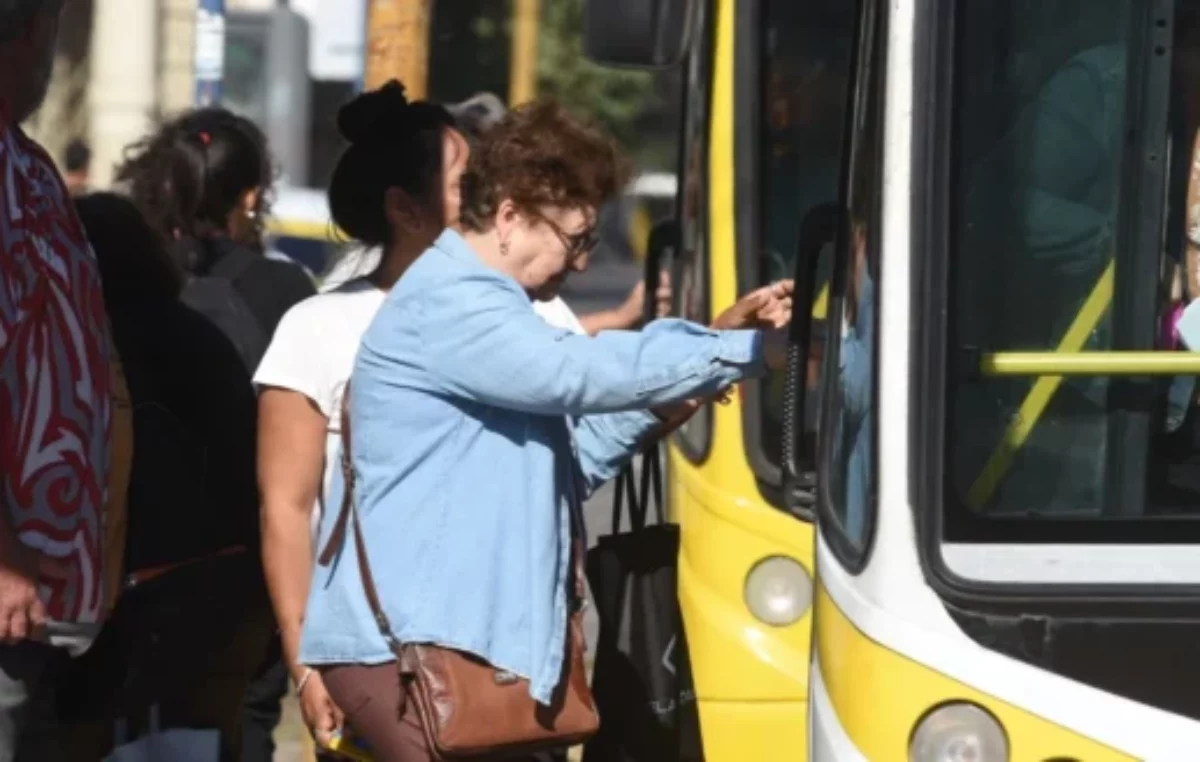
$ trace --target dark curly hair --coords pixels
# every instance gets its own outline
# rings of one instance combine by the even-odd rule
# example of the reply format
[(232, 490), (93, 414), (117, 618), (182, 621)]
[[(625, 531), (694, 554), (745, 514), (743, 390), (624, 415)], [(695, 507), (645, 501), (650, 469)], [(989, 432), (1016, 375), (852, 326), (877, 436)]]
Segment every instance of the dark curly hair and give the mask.
[(262, 219), (269, 206), (269, 192), (273, 183), (273, 171), (266, 136), (253, 122), (220, 108), (206, 108), (189, 111), (165, 124), (156, 132), (126, 149), (124, 163), (117, 169), (117, 180), (128, 183), (131, 197), (153, 228), (169, 241), (180, 236), (202, 239), (223, 235), (230, 215), (241, 203), (246, 192), (261, 187), (255, 223), (261, 233)]
[(546, 206), (583, 209), (598, 209), (624, 187), (630, 175), (630, 165), (612, 138), (595, 127), (577, 120), (554, 100), (540, 100), (516, 108), (482, 137), (472, 152), (462, 183), (461, 226), (467, 230), (480, 233), (491, 228), (496, 211), (503, 200), (510, 199), (519, 210), (532, 213)]
[(341, 107), (337, 116), (338, 130), (350, 145), (340, 157), (330, 181), (328, 195), (332, 219), (339, 227), (359, 242), (373, 246), (386, 246), (392, 243), (392, 230), (385, 212), (385, 195), (390, 188), (398, 187), (417, 200), (430, 200), (441, 176), (442, 152), (442, 129), (454, 122), (444, 107), (426, 102), (408, 102), (403, 84), (393, 79), (378, 90), (362, 93)]

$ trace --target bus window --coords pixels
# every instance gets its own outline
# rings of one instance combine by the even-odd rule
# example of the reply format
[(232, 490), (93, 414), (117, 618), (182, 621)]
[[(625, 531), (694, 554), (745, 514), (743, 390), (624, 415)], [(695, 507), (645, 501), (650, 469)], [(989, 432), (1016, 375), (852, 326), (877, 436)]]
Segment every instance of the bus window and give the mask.
[[(800, 228), (808, 214), (838, 200), (842, 142), (853, 18), (853, 4), (832, 0), (798, 3), (791, 0), (768, 0), (763, 3), (761, 82), (763, 105), (762, 133), (758, 156), (761, 197), (759, 251), (741, 252), (741, 282), (746, 289), (793, 276)], [(747, 426), (749, 448), (757, 448), (764, 462), (777, 469), (780, 459), (784, 377), (777, 373), (762, 383), (760, 404), (748, 408), (747, 414), (758, 419)], [(815, 336), (821, 336), (832, 256), (832, 245), (824, 248), (819, 263)], [(811, 439), (816, 427), (816, 374), (812, 374), (803, 434)]]
[[(710, 88), (714, 42), (712, 4), (700, 1), (697, 5), (695, 24), (699, 33), (696, 49), (688, 60), (684, 93), (684, 119), (681, 149), (682, 178), (678, 196), (680, 228), (680, 251), (673, 264), (672, 278), (676, 302), (673, 312), (687, 319), (706, 324), (710, 321), (708, 266), (708, 193), (707, 180), (709, 135), (708, 131), (711, 96)], [(711, 431), (711, 409), (706, 405), (678, 430), (677, 440), (684, 454), (693, 461), (702, 461), (708, 454)]]
[(819, 473), (821, 529), (830, 547), (848, 569), (860, 570), (867, 557), (874, 522), (875, 496), (875, 415), (878, 354), (876, 345), (880, 244), (883, 72), (886, 46), (880, 28), (880, 3), (864, 3), (853, 110), (857, 114), (851, 139), (847, 206), (849, 239), (842, 246), (845, 252), (832, 275), (831, 289), (834, 295), (824, 372), (829, 399), (825, 401), (829, 431), (821, 445), (831, 449), (818, 459), (829, 469)]
[(952, 541), (1135, 542), (1179, 539), (1177, 522), (1141, 520), (1200, 516), (1200, 421), (1192, 378), (1065, 375), (997, 376), (981, 371), (980, 357), (1017, 352), (1059, 353), (1113, 350), (1169, 350), (1178, 348), (1164, 322), (1175, 296), (1195, 300), (1200, 294), (1180, 286), (1187, 267), (1186, 204), (1195, 138), (1200, 122), (1200, 41), (1197, 34), (1200, 2), (1145, 3), (1134, 0), (1071, 0), (993, 4), (962, 1), (957, 4), (952, 148), (948, 334), (949, 348), (945, 538)]

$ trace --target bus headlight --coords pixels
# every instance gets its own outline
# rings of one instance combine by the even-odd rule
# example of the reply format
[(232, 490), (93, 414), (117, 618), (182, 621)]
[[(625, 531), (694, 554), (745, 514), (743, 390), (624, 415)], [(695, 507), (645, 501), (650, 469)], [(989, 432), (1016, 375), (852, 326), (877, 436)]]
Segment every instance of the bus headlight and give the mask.
[(744, 589), (744, 600), (752, 615), (765, 624), (780, 627), (789, 625), (801, 619), (811, 606), (813, 590), (811, 577), (803, 565), (790, 558), (782, 556), (772, 556), (759, 561), (747, 576)]
[(910, 762), (1008, 762), (1009, 756), (1006, 734), (998, 721), (988, 712), (975, 704), (956, 702), (941, 706), (928, 713), (916, 726), (910, 746), (909, 755)]

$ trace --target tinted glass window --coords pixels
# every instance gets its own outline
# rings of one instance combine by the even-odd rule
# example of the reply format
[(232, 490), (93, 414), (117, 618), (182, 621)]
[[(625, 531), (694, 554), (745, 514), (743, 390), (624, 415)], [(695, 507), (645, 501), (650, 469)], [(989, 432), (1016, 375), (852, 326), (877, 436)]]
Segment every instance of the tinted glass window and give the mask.
[[(837, 201), (853, 27), (853, 4), (834, 0), (798, 3), (793, 0), (768, 0), (763, 3), (762, 77), (763, 129), (759, 159), (762, 182), (761, 249), (758, 255), (744, 259), (741, 265), (752, 268), (751, 280), (757, 286), (794, 275), (801, 228), (808, 218)], [(756, 414), (760, 417), (759, 444), (769, 464), (780, 464), (784, 374), (778, 373), (763, 383), (762, 402)], [(832, 240), (821, 248), (815, 297), (818, 322), (824, 322), (832, 257)], [(816, 426), (818, 363), (813, 362), (804, 431), (811, 438)]]
[[(712, 10), (709, 2), (698, 3), (697, 29), (701, 30), (696, 47), (688, 61), (685, 88), (685, 110), (683, 130), (681, 184), (679, 193), (680, 249), (674, 262), (672, 275), (676, 303), (674, 313), (703, 324), (711, 323), (708, 272), (708, 185), (707, 181), (709, 138), (708, 128), (711, 97), (711, 78), (713, 53)], [(707, 405), (679, 429), (678, 436), (687, 455), (698, 460), (707, 452), (711, 427), (711, 410)]]
[(876, 345), (879, 281), (882, 136), (882, 113), (885, 52), (880, 3), (865, 2), (856, 68), (847, 203), (848, 239), (838, 246), (842, 255), (835, 266), (831, 287), (834, 295), (824, 372), (827, 382), (826, 418), (822, 432), (823, 460), (830, 467), (820, 475), (821, 530), (836, 554), (850, 567), (858, 567), (865, 560), (874, 523), (876, 471), (875, 390), (878, 354)]
[[(1030, 2), (958, 4), (954, 98), (949, 339), (948, 511), (945, 530), (951, 539), (978, 540), (1139, 541), (1154, 533), (1169, 540), (1171, 530), (1130, 527), (1129, 520), (1200, 515), (1200, 449), (1195, 378), (1129, 375), (1053, 375), (1069, 353), (1114, 350), (1181, 350), (1174, 327), (1177, 311), (1200, 294), (1188, 258), (1189, 194), (1200, 194), (1200, 181), (1189, 180), (1200, 113), (1194, 104), (1200, 89), (1197, 2), (1147, 3), (1130, 0), (1070, 0)], [(1126, 526), (1097, 526), (1121, 519)]]

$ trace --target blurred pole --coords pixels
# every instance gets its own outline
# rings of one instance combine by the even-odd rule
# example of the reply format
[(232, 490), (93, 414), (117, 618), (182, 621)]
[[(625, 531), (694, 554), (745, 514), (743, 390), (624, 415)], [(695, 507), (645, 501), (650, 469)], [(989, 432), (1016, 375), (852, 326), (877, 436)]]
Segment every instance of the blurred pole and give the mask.
[(132, 3), (127, 0), (95, 0), (91, 47), (91, 82), (88, 92), (90, 111), (90, 141), (93, 153), (92, 182), (97, 189), (110, 188), (115, 167), (121, 160), (125, 147), (143, 137), (152, 129), (156, 106), (158, 59), (158, 3), (145, 1)]
[(196, 90), (195, 103), (200, 107), (216, 105), (220, 102), (224, 63), (225, 39), (225, 0), (198, 0), (196, 14), (194, 63)]
[(510, 107), (532, 100), (537, 97), (537, 61), (540, 18), (540, 0), (513, 0), (513, 19), (511, 39), (509, 96)]
[(428, 77), (428, 44), (433, 0), (370, 0), (368, 8), (366, 54), (364, 77), (364, 90), (376, 89), (392, 79), (398, 79), (405, 85), (407, 96), (412, 100), (423, 99), (427, 95)]
[(160, 5), (160, 32), (158, 90), (158, 104), (160, 117), (170, 118), (192, 107), (196, 99), (195, 67), (194, 62), (197, 17), (196, 0), (164, 0)]

